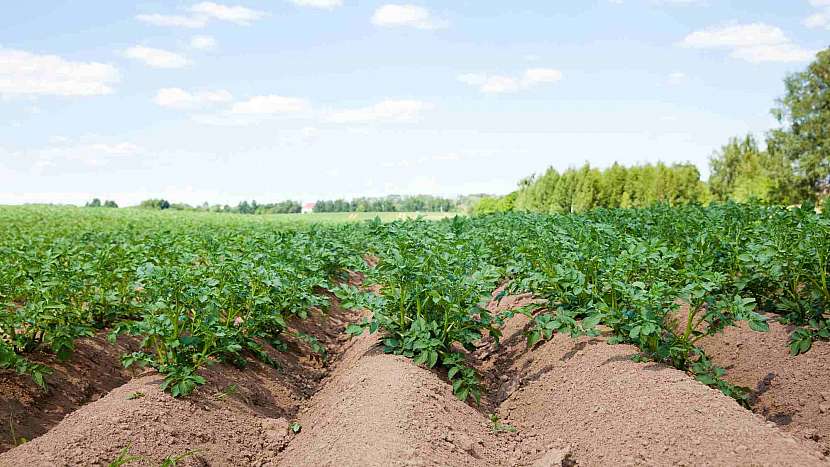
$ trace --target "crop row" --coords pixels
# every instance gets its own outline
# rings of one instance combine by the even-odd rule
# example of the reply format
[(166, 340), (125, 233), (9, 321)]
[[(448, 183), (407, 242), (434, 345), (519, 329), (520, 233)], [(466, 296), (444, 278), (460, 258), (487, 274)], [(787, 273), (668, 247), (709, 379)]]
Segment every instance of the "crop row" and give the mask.
[[(498, 342), (500, 324), (513, 313), (525, 313), (532, 321), (527, 335), (530, 346), (559, 332), (575, 336), (609, 332), (611, 341), (634, 344), (642, 350), (639, 357), (665, 363), (693, 374), (697, 379), (745, 403), (747, 390), (727, 384), (696, 342), (742, 320), (758, 331), (767, 330), (768, 311), (778, 320), (796, 326), (789, 345), (793, 355), (808, 351), (814, 340), (830, 338), (828, 276), (830, 272), (830, 219), (811, 210), (728, 204), (724, 205), (595, 210), (579, 215), (504, 214), (430, 222), (422, 220), (296, 227), (241, 216), (192, 213), (153, 213), (125, 210), (88, 211), (45, 207), (0, 208), (0, 366), (30, 375), (42, 386), (49, 367), (33, 363), (33, 352), (53, 352), (58, 359), (70, 358), (76, 339), (106, 328), (112, 338), (123, 333), (140, 337), (141, 351), (123, 356), (124, 365), (147, 365), (165, 375), (165, 388), (178, 397), (204, 382), (198, 368), (217, 360), (243, 366), (250, 356), (272, 363), (266, 345), (279, 350), (290, 319), (303, 319), (311, 308), (327, 308), (326, 290), (334, 291), (345, 306), (371, 309), (371, 317), (348, 327), (348, 333), (382, 332), (384, 349), (445, 370), (459, 399), (481, 398), (477, 373), (466, 363), (465, 351), (474, 350), (486, 335)], [(491, 315), (485, 307), (494, 288), (507, 280), (506, 293), (530, 292), (546, 302), (536, 307)], [(341, 284), (346, 269), (363, 271), (367, 282), (380, 285), (376, 292)], [(368, 268), (363, 259), (367, 253), (378, 258), (377, 267)]]

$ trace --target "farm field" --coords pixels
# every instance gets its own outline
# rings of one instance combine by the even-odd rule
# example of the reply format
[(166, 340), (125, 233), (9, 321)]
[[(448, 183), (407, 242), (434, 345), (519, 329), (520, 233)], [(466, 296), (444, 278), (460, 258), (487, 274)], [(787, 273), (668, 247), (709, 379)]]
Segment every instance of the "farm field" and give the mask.
[(373, 214), (244, 215), (34, 206), (0, 209), (0, 465), (827, 465), (830, 452), (830, 217), (807, 206), (792, 209), (731, 203), (636, 209), (596, 209), (583, 214), (557, 215), (506, 213), (474, 217), (399, 218), (397, 212), (375, 220)]

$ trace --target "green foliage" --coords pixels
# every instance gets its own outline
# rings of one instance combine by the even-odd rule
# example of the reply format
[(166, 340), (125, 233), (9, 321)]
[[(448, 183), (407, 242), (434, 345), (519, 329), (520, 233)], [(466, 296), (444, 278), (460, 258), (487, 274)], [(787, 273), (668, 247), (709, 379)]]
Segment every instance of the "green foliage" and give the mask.
[(349, 201), (343, 199), (331, 200), (320, 200), (316, 202), (313, 209), (314, 213), (335, 212), (447, 212), (457, 210), (459, 203), (464, 202), (460, 198), (456, 200), (428, 195), (402, 196), (394, 195), (377, 198), (356, 198)]
[(131, 463), (141, 461), (145, 459), (140, 456), (135, 456), (130, 454), (131, 445), (128, 445), (121, 450), (116, 458), (107, 465), (110, 467), (120, 467)]
[(519, 192), (514, 192), (501, 197), (491, 197), (489, 196), (481, 198), (472, 208), (472, 214), (479, 215), (513, 211), (515, 202)]
[(711, 173), (708, 183), (714, 198), (720, 201), (732, 200), (740, 202), (744, 202), (754, 199), (763, 201), (788, 203), (793, 200), (788, 188), (792, 181), (787, 178), (788, 171), (781, 159), (768, 152), (760, 150), (754, 137), (749, 135), (742, 139), (733, 138), (719, 151), (710, 158), (710, 167)]
[[(625, 167), (615, 163), (610, 168), (603, 170), (592, 168), (587, 164), (578, 169), (569, 169), (561, 174), (552, 168), (539, 178), (530, 178), (521, 183), (513, 204), (514, 210), (547, 213), (559, 213), (584, 212), (595, 208), (644, 207), (660, 202), (676, 205), (705, 201), (705, 190), (696, 167), (691, 164), (676, 164), (669, 166), (662, 164)], [(482, 213), (498, 211), (490, 210)]]
[[(422, 219), (288, 227), (269, 218), (198, 213), (37, 207), (0, 207), (0, 367), (30, 375), (42, 387), (50, 369), (30, 361), (32, 352), (52, 353), (57, 360), (70, 358), (77, 339), (108, 328), (112, 339), (123, 333), (140, 337), (140, 349), (123, 357), (125, 366), (149, 366), (165, 377), (161, 387), (178, 398), (206, 383), (199, 370), (217, 361), (243, 367), (253, 357), (274, 365), (264, 345), (280, 349), (291, 319), (306, 319), (311, 309), (326, 309), (330, 301), (324, 290), (332, 290), (343, 307), (370, 309), (372, 317), (347, 327), (346, 333), (381, 332), (384, 349), (445, 373), (457, 398), (478, 401), (482, 395), (479, 380), (466, 355), (484, 344), (498, 345), (501, 323), (512, 313), (525, 313), (532, 319), (527, 336), (530, 347), (559, 333), (572, 337), (597, 335), (600, 329), (609, 329), (611, 341), (637, 345), (643, 358), (671, 365), (745, 403), (745, 391), (723, 381), (723, 370), (713, 365), (698, 346), (699, 340), (744, 320), (755, 331), (767, 330), (767, 320), (758, 310), (777, 314), (776, 320), (794, 326), (790, 347), (792, 354), (807, 352), (816, 341), (830, 339), (828, 307), (830, 303), (830, 214), (817, 212), (810, 202), (793, 209), (757, 204), (661, 204), (642, 209), (593, 209), (584, 213), (560, 214), (502, 213), (430, 222)], [(529, 308), (495, 315), (486, 308), (491, 292), (506, 279), (508, 293), (530, 292), (543, 301), (534, 315)], [(377, 293), (342, 283), (346, 269), (362, 272), (368, 284), (380, 286)], [(587, 168), (558, 178), (571, 188), (599, 173)], [(295, 336), (325, 360), (326, 348), (313, 336), (296, 332)], [(593, 181), (583, 187), (602, 198), (607, 186)], [(636, 172), (614, 166), (607, 171), (615, 177)], [(363, 257), (368, 254), (379, 259), (376, 267), (369, 268)], [(523, 191), (537, 183), (528, 179)], [(655, 194), (668, 192), (656, 185)]]
[(162, 199), (149, 199), (141, 202), (138, 207), (144, 209), (162, 210), (169, 209), (171, 205), (168, 200)]
[(507, 432), (515, 433), (517, 430), (516, 428), (508, 424), (502, 423), (498, 415), (492, 412), (489, 417), (491, 424), (491, 429), (494, 433)]
[(178, 463), (188, 458), (195, 456), (201, 450), (193, 450), (177, 455), (172, 455), (165, 457), (159, 467), (177, 467)]
[(792, 74), (785, 79), (785, 94), (778, 102), (773, 114), (782, 126), (769, 134), (767, 144), (771, 153), (778, 155), (788, 162), (788, 168), (794, 179), (794, 195), (798, 200), (817, 199), (826, 196), (828, 184), (830, 180), (830, 48), (817, 53), (816, 59), (804, 71)]
[[(59, 360), (71, 358), (77, 338), (92, 335), (95, 329), (110, 328), (111, 340), (124, 333), (141, 337), (141, 350), (123, 357), (126, 366), (150, 366), (164, 375), (163, 388), (175, 396), (186, 395), (205, 382), (198, 369), (217, 360), (242, 367), (251, 356), (274, 365), (261, 343), (277, 343), (290, 318), (304, 319), (312, 307), (326, 309), (329, 300), (323, 293), (339, 276), (342, 270), (362, 261), (356, 233), (341, 226), (287, 228), (281, 224), (246, 222), (236, 217), (200, 215), (196, 213), (161, 213), (139, 210), (76, 210), (64, 208), (25, 207), (0, 209), (0, 367), (28, 375), (43, 388), (50, 369), (27, 359), (33, 352), (50, 352)], [(308, 343), (322, 352), (311, 336)]]

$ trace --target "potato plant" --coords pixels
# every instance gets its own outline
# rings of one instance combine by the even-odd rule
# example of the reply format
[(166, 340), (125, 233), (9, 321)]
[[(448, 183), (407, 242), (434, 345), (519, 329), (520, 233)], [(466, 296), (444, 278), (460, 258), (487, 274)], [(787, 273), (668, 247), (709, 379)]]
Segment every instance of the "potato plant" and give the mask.
[[(641, 209), (596, 209), (582, 214), (497, 214), (429, 222), (417, 219), (387, 223), (376, 221), (326, 226), (281, 224), (267, 217), (136, 210), (91, 210), (38, 206), (0, 208), (0, 368), (30, 375), (38, 385), (47, 386), (49, 367), (34, 362), (33, 355), (53, 354), (56, 360), (70, 359), (78, 341), (106, 329), (110, 335), (129, 334), (139, 337), (140, 351), (124, 356), (124, 364), (150, 366), (164, 375), (164, 388), (177, 396), (186, 395), (204, 382), (199, 369), (218, 361), (242, 367), (253, 357), (272, 364), (269, 351), (284, 349), (289, 322), (330, 306), (326, 291), (334, 291), (344, 306), (372, 310), (371, 318), (348, 327), (348, 333), (382, 332), (384, 350), (445, 371), (458, 398), (478, 400), (482, 389), (467, 356), (487, 335), (498, 343), (500, 324), (510, 313), (495, 316), (484, 306), (497, 286), (507, 280), (507, 293), (530, 292), (545, 303), (522, 311), (532, 318), (527, 337), (531, 347), (559, 333), (574, 337), (607, 333), (611, 341), (636, 345), (642, 358), (673, 366), (743, 402), (746, 391), (731, 385), (699, 346), (700, 340), (742, 322), (762, 333), (772, 320), (794, 326), (788, 347), (794, 356), (809, 351), (816, 341), (830, 340), (830, 213), (817, 214), (811, 205), (793, 208), (731, 203), (703, 207), (658, 205)], [(349, 270), (365, 273), (367, 284), (380, 285), (378, 294), (344, 285)], [(310, 335), (294, 334), (324, 359), (326, 350)]]

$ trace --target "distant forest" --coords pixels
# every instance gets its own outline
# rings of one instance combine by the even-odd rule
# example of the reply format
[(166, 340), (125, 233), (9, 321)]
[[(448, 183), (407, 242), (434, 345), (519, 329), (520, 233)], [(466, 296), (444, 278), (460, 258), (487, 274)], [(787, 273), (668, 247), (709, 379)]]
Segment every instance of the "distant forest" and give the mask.
[[(447, 198), (425, 195), (408, 196), (394, 195), (373, 198), (365, 197), (348, 200), (343, 199), (333, 200), (320, 200), (315, 203), (312, 212), (467, 212), (483, 198), (488, 195), (480, 194)], [(143, 209), (162, 210), (170, 209), (175, 210), (246, 214), (269, 214), (298, 213), (302, 212), (302, 204), (298, 201), (291, 200), (274, 203), (259, 203), (255, 200), (239, 202), (236, 206), (203, 203), (195, 206), (182, 203), (172, 203), (164, 199), (149, 199), (141, 202), (138, 207)], [(104, 208), (117, 208), (115, 201), (95, 199), (85, 204), (87, 207)]]
[(505, 196), (484, 198), (472, 209), (476, 214), (512, 210), (542, 212), (579, 212), (599, 207), (644, 207), (660, 201), (669, 204), (722, 202), (730, 200), (741, 202), (752, 200), (787, 205), (805, 202), (824, 202), (830, 193), (830, 48), (817, 54), (816, 60), (804, 71), (790, 75), (785, 80), (785, 94), (771, 111), (780, 126), (766, 134), (764, 149), (752, 135), (733, 138), (709, 159), (710, 176), (707, 182), (701, 181), (698, 169), (692, 164), (652, 164), (630, 167), (615, 164), (603, 171), (586, 165), (559, 173), (553, 167), (540, 176), (533, 176), (521, 181), (517, 190)]

